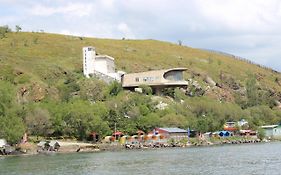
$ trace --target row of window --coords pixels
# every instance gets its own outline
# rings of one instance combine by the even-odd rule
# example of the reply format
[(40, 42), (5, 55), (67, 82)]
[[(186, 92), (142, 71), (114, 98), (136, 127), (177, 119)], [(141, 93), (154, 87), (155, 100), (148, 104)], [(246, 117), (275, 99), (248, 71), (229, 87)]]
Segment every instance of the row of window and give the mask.
[[(159, 77), (142, 77), (142, 81), (145, 82), (152, 82), (159, 79)], [(136, 82), (140, 82), (141, 78), (137, 77), (135, 79)]]

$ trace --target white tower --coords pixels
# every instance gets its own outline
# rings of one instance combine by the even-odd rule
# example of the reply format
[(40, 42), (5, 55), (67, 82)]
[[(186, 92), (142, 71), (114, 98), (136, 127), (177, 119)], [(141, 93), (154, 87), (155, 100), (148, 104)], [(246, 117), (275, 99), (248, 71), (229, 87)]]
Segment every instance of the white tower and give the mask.
[(93, 74), (94, 74), (94, 67), (95, 57), (96, 55), (95, 48), (90, 46), (88, 47), (83, 47), (83, 72), (85, 76), (89, 78), (90, 76), (88, 75)]

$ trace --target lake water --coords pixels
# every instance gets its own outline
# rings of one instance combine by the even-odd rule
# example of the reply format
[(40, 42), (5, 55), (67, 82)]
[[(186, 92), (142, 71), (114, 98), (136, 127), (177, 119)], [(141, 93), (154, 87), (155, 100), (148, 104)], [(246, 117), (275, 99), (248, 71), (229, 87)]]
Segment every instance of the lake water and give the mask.
[(281, 142), (273, 143), (250, 144), (236, 145), (231, 145), (207, 147), (185, 148), (175, 148), (144, 150), (126, 150), (118, 152), (81, 153), (44, 155), (9, 157), (0, 157), (0, 175), (80, 175), (85, 175), (98, 174), (105, 175), (118, 174), (122, 175), (143, 174), (151, 175), (152, 174), (162, 175), (175, 174), (182, 175), (201, 174), (244, 175), (262, 175), (266, 174), (271, 175), (281, 175)]

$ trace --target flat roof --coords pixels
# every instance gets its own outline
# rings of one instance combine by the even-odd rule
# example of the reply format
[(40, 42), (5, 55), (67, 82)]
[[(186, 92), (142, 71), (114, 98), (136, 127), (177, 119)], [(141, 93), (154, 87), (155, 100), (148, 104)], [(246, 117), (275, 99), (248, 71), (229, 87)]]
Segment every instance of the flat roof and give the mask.
[(114, 61), (114, 58), (110, 56), (106, 55), (96, 55), (96, 58), (106, 58)]
[(163, 130), (170, 133), (184, 133), (182, 132), (187, 133), (187, 130), (182, 129), (178, 128), (159, 128), (157, 129)]
[(183, 68), (179, 67), (177, 68), (164, 69), (154, 70), (149, 70), (151, 71), (138, 72), (128, 73), (125, 75), (136, 74), (151, 73), (159, 72), (163, 72), (163, 74), (170, 71), (185, 71), (188, 69), (186, 68), (185, 68), (181, 67)]
[(270, 129), (278, 127), (280, 125), (263, 125), (265, 126), (261, 126), (261, 128), (266, 129)]

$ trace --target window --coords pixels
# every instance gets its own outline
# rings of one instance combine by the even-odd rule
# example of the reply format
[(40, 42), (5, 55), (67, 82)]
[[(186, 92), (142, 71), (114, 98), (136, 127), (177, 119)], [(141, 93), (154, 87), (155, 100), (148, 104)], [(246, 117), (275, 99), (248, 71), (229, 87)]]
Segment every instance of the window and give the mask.
[(139, 78), (137, 76), (135, 79), (136, 82), (139, 82)]
[(168, 80), (175, 81), (179, 81), (183, 80), (183, 73), (180, 71), (170, 71), (166, 73), (165, 72), (164, 78)]

